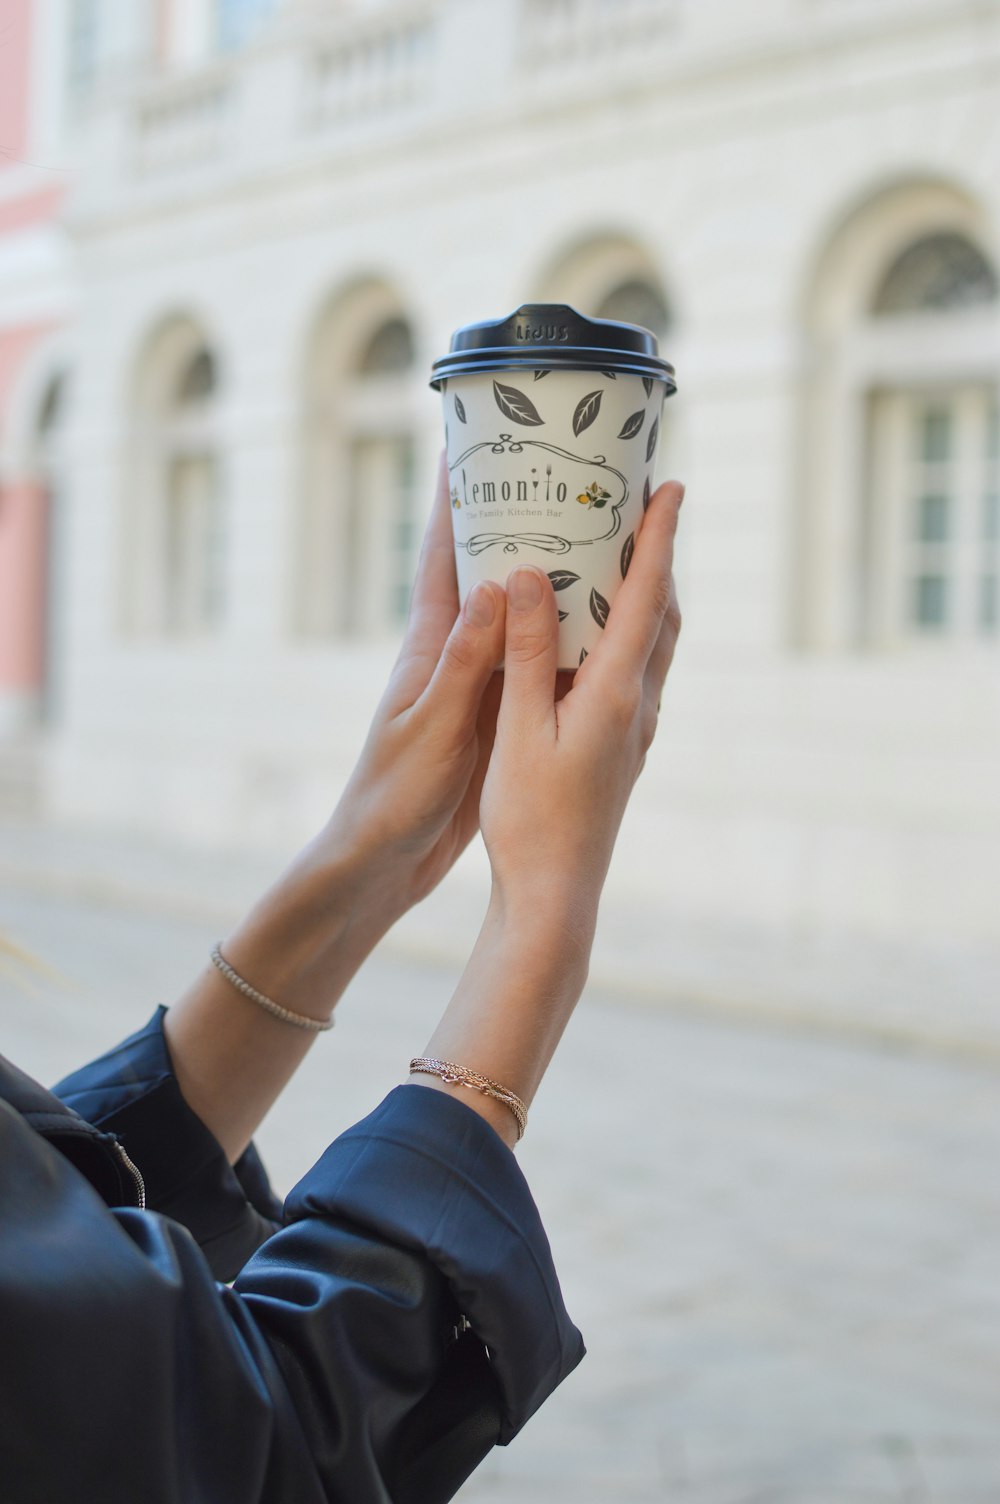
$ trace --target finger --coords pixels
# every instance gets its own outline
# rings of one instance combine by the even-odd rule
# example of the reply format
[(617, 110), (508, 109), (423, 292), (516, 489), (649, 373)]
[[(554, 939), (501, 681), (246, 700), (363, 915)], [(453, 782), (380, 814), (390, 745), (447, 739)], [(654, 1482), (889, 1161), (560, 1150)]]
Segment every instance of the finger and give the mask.
[(648, 750), (652, 743), (658, 730), (664, 684), (672, 662), (681, 626), (681, 617), (675, 582), (671, 577), (670, 592), (670, 602), (656, 643), (651, 654), (643, 682), (641, 733), (644, 747)]
[(684, 489), (678, 482), (668, 482), (655, 492), (637, 537), (631, 565), (613, 603), (599, 652), (595, 652), (590, 669), (610, 680), (643, 676), (669, 607), (674, 538)]
[(558, 653), (558, 614), (551, 582), (539, 568), (521, 566), (511, 574), (507, 582), (505, 681), (501, 712), (502, 719), (525, 717), (536, 725), (547, 719), (554, 722), (554, 698)]
[(412, 593), (404, 650), (407, 655), (430, 657), (436, 663), (458, 614), (459, 605), (450, 499), (450, 487), (446, 453), (441, 451), (435, 498), (424, 537)]
[(671, 575), (669, 601), (662, 625), (647, 666), (645, 677), (645, 688), (653, 703), (658, 705), (669, 669), (672, 662), (681, 627), (681, 615), (675, 580)]
[(476, 765), (469, 783), (459, 816), (460, 823), (459, 834), (460, 846), (464, 847), (479, 828), (479, 807), (493, 749), (504, 680), (503, 673), (494, 672), (486, 685), (480, 702), (475, 731), (478, 748)]
[(505, 595), (503, 589), (495, 583), (482, 580), (473, 587), (460, 614), (447, 638), (430, 681), (420, 700), (420, 705), (444, 738), (464, 737), (474, 731), (484, 692), (504, 652)]

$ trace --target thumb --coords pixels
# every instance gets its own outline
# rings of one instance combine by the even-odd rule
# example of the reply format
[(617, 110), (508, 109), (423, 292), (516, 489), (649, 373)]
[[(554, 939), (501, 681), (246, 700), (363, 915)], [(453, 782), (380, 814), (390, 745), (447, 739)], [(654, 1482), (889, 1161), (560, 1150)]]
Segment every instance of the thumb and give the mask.
[(429, 715), (446, 730), (462, 735), (475, 726), (483, 693), (503, 655), (505, 600), (502, 588), (492, 582), (480, 581), (470, 591), (447, 639), (429, 684), (421, 698)]
[(519, 567), (507, 580), (507, 599), (504, 708), (542, 720), (552, 716), (553, 709), (558, 650), (558, 616), (551, 582), (539, 568)]

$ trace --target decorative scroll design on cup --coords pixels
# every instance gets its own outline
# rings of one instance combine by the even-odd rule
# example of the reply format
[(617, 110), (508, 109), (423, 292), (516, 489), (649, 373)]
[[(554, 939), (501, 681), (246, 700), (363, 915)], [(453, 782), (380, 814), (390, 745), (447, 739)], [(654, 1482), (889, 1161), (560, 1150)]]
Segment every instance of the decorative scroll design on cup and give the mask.
[(502, 546), (505, 553), (516, 554), (522, 546), (532, 547), (551, 554), (564, 554), (576, 545), (569, 540), (555, 535), (542, 533), (518, 533), (514, 534), (496, 532), (476, 534), (466, 542), (458, 542), (456, 546), (465, 549), (473, 558), (494, 546)]
[[(449, 473), (462, 472), (462, 468), (473, 455), (488, 449), (493, 455), (521, 455), (533, 450), (539, 450), (575, 465), (585, 466), (590, 471), (597, 470), (616, 478), (622, 492), (616, 501), (606, 492), (611, 504), (602, 501), (601, 506), (606, 507), (608, 528), (597, 537), (570, 539), (559, 533), (532, 531), (510, 533), (493, 530), (477, 533), (465, 540), (456, 539), (456, 545), (475, 557), (491, 547), (502, 547), (505, 553), (517, 553), (521, 547), (532, 547), (551, 554), (564, 554), (575, 548), (604, 542), (616, 536), (621, 526), (620, 512), (629, 498), (629, 484), (623, 472), (609, 464), (605, 455), (581, 455), (541, 440), (513, 439), (511, 433), (501, 433), (496, 441), (485, 440), (469, 446), (449, 464)], [(551, 464), (546, 473), (551, 476)]]

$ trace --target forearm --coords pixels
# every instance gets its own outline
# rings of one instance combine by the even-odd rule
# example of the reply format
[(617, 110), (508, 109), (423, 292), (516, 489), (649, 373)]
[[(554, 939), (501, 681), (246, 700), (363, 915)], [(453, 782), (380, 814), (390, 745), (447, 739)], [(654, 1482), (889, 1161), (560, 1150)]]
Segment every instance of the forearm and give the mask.
[[(468, 964), (445, 1013), (422, 1054), (454, 1062), (503, 1084), (529, 1106), (586, 983), (597, 905), (552, 889), (540, 900), (513, 905), (494, 893), (487, 916)], [(452, 1092), (489, 1121), (511, 1147), (517, 1140), (517, 1127), (509, 1108), (474, 1089), (448, 1085), (436, 1076), (415, 1073), (410, 1080), (433, 1089)]]
[[(222, 954), (232, 967), (257, 990), (292, 1011), (320, 1021), (327, 1020), (353, 975), (401, 911), (390, 872), (380, 870), (374, 857), (339, 839), (329, 826), (297, 855), (289, 867), (222, 943)], [(209, 960), (194, 983), (167, 1012), (163, 1028), (182, 1095), (235, 1162), (316, 1039), (316, 1032), (279, 1020), (239, 992)]]

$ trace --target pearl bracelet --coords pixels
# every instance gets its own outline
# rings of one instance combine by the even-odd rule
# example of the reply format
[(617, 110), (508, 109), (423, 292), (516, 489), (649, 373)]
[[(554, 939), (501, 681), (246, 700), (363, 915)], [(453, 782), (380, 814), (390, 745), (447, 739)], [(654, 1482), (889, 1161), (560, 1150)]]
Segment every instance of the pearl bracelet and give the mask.
[(316, 1032), (326, 1031), (333, 1028), (334, 1019), (320, 1020), (296, 1013), (283, 1007), (255, 989), (238, 974), (221, 955), (220, 942), (217, 942), (211, 952), (211, 960), (234, 987), (276, 1018), (304, 1029)]

